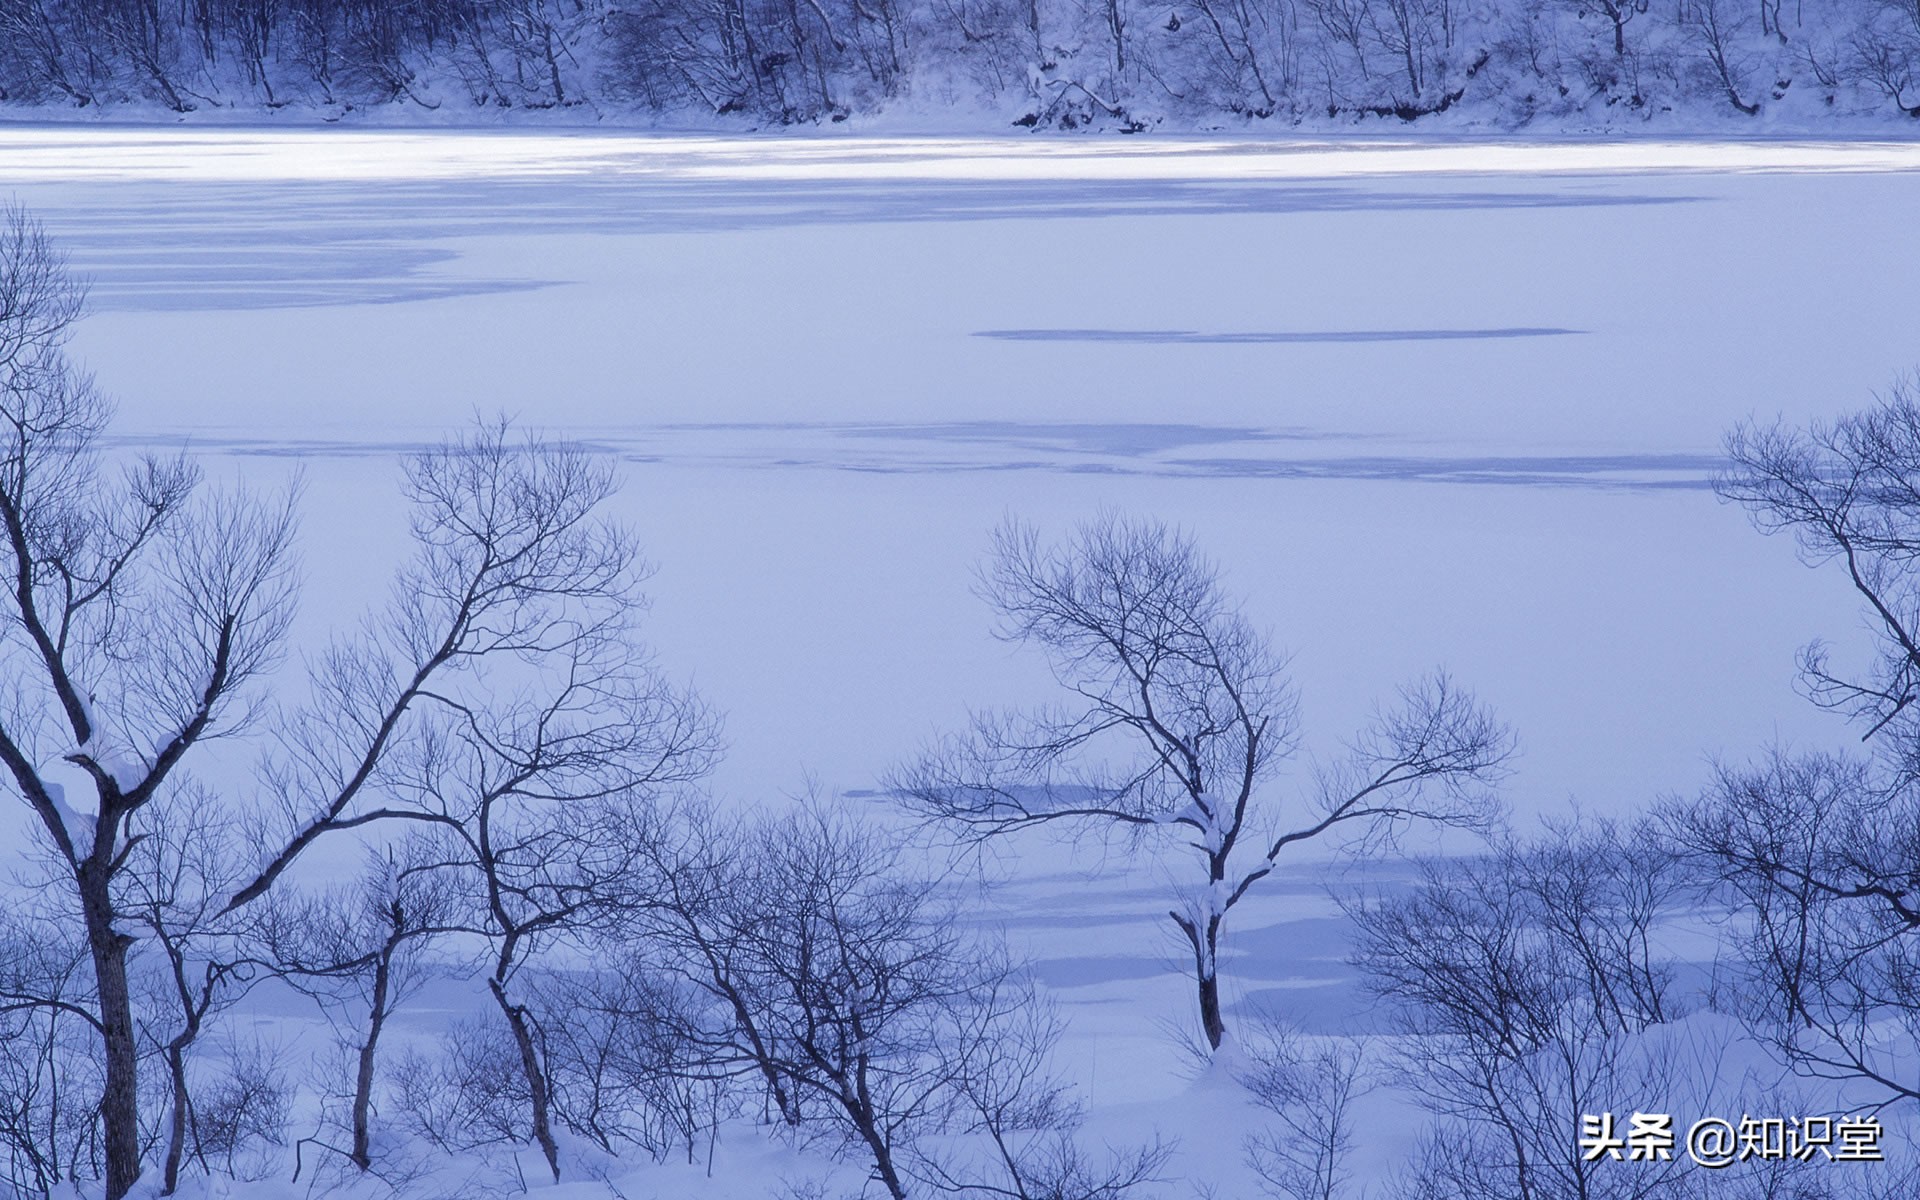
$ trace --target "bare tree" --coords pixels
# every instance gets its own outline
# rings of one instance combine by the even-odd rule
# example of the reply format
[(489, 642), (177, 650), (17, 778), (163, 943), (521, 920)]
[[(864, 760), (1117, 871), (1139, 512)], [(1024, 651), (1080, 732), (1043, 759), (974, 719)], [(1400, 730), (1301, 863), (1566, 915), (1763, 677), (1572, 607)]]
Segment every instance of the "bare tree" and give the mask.
[(1853, 31), (1848, 41), (1851, 57), (1849, 76), (1881, 92), (1906, 116), (1920, 118), (1920, 8), (1910, 3), (1886, 3)]
[(1751, 68), (1750, 55), (1742, 54), (1742, 46), (1751, 38), (1746, 20), (1731, 9), (1726, 0), (1693, 0), (1685, 9), (1681, 23), (1697, 46), (1699, 53), (1731, 105), (1742, 114), (1751, 116), (1759, 112), (1759, 104), (1743, 98), (1742, 91)]
[(1201, 41), (1194, 56), (1189, 88), (1219, 107), (1265, 117), (1274, 113), (1294, 90), (1297, 83), (1297, 19), (1291, 0), (1197, 0), (1196, 7), (1204, 23)]
[(570, 1129), (617, 1153), (621, 1143), (636, 1146), (660, 1161), (679, 1148), (691, 1165), (704, 1147), (710, 1173), (721, 1122), (742, 1112), (746, 1100), (739, 1082), (743, 1065), (737, 1057), (712, 1052), (721, 1039), (708, 998), (677, 975), (662, 970), (649, 958), (625, 950), (620, 960), (591, 971), (550, 971), (534, 982), (532, 1007), (541, 1032), (556, 1117)]
[(1017, 980), (1013, 1006), (983, 1005), (971, 1009), (972, 1020), (963, 1020), (949, 1067), (957, 1101), (957, 1130), (971, 1136), (974, 1153), (917, 1146), (913, 1174), (923, 1183), (945, 1194), (989, 1200), (1123, 1200), (1157, 1185), (1174, 1148), (1157, 1137), (1148, 1143), (1095, 1155), (1074, 1136), (1083, 1112), (1051, 1074), (1050, 1054), (1062, 1028), (1051, 1006)]
[(1920, 396), (1912, 379), (1901, 379), (1871, 408), (1803, 428), (1741, 424), (1728, 437), (1729, 468), (1715, 481), (1721, 497), (1743, 505), (1763, 532), (1792, 532), (1804, 562), (1838, 565), (1863, 603), (1874, 639), (1872, 659), (1856, 673), (1835, 667), (1825, 646), (1813, 642), (1800, 653), (1802, 689), (1814, 703), (1847, 716), (1861, 729), (1872, 759), (1776, 753), (1747, 770), (1725, 769), (1699, 802), (1672, 811), (1669, 824), (1729, 885), (1756, 934), (1753, 959), (1775, 1000), (1776, 1042), (1796, 1067), (1809, 1073), (1869, 1080), (1892, 1096), (1920, 1097), (1905, 1057), (1920, 1029), (1920, 705), (1920, 498)]
[(88, 980), (91, 973), (86, 943), (56, 906), (15, 896), (0, 911), (0, 1155), (0, 1189), (27, 1196), (51, 1193), (64, 1181), (97, 1178), (99, 1166), (98, 1108), (101, 1080), (97, 1013)]
[[(705, 1049), (708, 1073), (732, 1058), (738, 1077), (762, 1079), (787, 1131), (862, 1157), (892, 1200), (926, 1193), (1036, 1200), (1070, 1196), (1119, 1200), (1152, 1180), (1166, 1155), (1158, 1145), (1100, 1160), (1079, 1150), (1068, 1135), (1077, 1115), (1044, 1065), (1058, 1030), (1026, 981), (993, 940), (966, 932), (950, 891), (937, 876), (911, 869), (896, 835), (814, 802), (794, 812), (745, 827), (730, 827), (724, 856), (702, 837), (658, 842), (678, 868), (633, 934), (657, 928), (663, 941), (642, 943), (654, 961), (700, 988), (709, 1002), (686, 1040)], [(713, 830), (695, 814), (695, 829)]]
[(653, 814), (652, 828), (635, 831), (628, 839), (645, 854), (649, 867), (639, 894), (624, 907), (624, 941), (641, 948), (630, 974), (657, 971), (703, 993), (708, 1002), (686, 1011), (676, 1035), (709, 1074), (754, 1074), (764, 1086), (765, 1098), (783, 1125), (798, 1127), (802, 1114), (790, 1080), (781, 1072), (781, 1057), (759, 1017), (762, 1005), (753, 988), (756, 976), (742, 964), (751, 946), (740, 933), (757, 919), (749, 864), (739, 849), (753, 839), (752, 826), (744, 820), (720, 818), (709, 805), (687, 802)]
[(194, 108), (181, 66), (191, 59), (181, 44), (186, 31), (157, 0), (108, 0), (98, 6), (100, 17), (98, 26), (105, 48), (127, 65), (140, 85), (176, 113), (190, 112)]
[(1669, 830), (1727, 887), (1748, 936), (1740, 940), (1756, 996), (1744, 1013), (1752, 1029), (1794, 1069), (1811, 1077), (1868, 1083), (1889, 1100), (1920, 1099), (1920, 1079), (1912, 1070), (1912, 1049), (1920, 1040), (1920, 905), (1914, 898), (1915, 868), (1920, 862), (1920, 804), (1909, 786), (1888, 791), (1867, 764), (1836, 756), (1774, 754), (1746, 769), (1723, 768), (1702, 798), (1666, 812)]
[(1277, 1120), (1277, 1126), (1251, 1133), (1245, 1144), (1247, 1162), (1275, 1200), (1338, 1200), (1352, 1192), (1356, 1102), (1370, 1089), (1366, 1043), (1345, 1039), (1313, 1041), (1274, 1015), (1255, 1022), (1255, 1035), (1244, 1040), (1247, 1062), (1238, 1079)]
[[(311, 699), (262, 730), (270, 757), (252, 840), (261, 852), (206, 921), (219, 922), (262, 896), (321, 837), (403, 820), (435, 826), (459, 852), (443, 868), (471, 880), (483, 915), (461, 923), (497, 938), (496, 994), (511, 1023), (519, 1010), (503, 990), (525, 952), (592, 905), (577, 890), (607, 855), (592, 840), (587, 810), (643, 801), (647, 788), (700, 773), (715, 749), (715, 721), (694, 699), (665, 683), (633, 639), (644, 571), (630, 534), (597, 514), (613, 487), (611, 471), (580, 450), (515, 437), (501, 421), (413, 458), (405, 469), (417, 553), (397, 577), (388, 610), (332, 642), (312, 666)], [(63, 353), (83, 296), (36, 225), (14, 213), (0, 239), (0, 570), (8, 581), (0, 637), (0, 766), (33, 813), (73, 893), (76, 921), (86, 932), (95, 983), (84, 1009), (103, 1042), (102, 1131), (108, 1200), (124, 1195), (140, 1173), (138, 1024), (127, 965), (137, 934), (128, 873), (152, 862), (140, 855), (140, 813), (183, 778), (181, 762), (205, 740), (242, 731), (265, 710), (245, 702), (249, 686), (275, 664), (292, 606), (292, 496), (268, 502), (237, 492), (207, 494), (187, 460), (146, 457), (113, 478), (94, 449), (110, 408)], [(94, 800), (70, 802), (57, 772), (83, 779)]]
[(943, 921), (931, 883), (900, 875), (895, 850), (881, 834), (817, 809), (769, 825), (754, 838), (745, 860), (750, 899), (730, 933), (739, 947), (733, 968), (751, 999), (752, 1018), (808, 1125), (830, 1131), (835, 1142), (864, 1154), (885, 1192), (895, 1200), (908, 1196), (910, 1154), (918, 1138), (950, 1127), (954, 1098), (946, 1059), (958, 1049), (956, 1019), (966, 1019), (977, 1004), (999, 1011), (1009, 974), (1003, 964), (977, 964), (952, 923)]
[(207, 1165), (199, 1135), (203, 1125), (190, 1082), (190, 1061), (196, 1045), (218, 1014), (239, 1000), (261, 973), (243, 945), (239, 920), (224, 910), (224, 898), (242, 869), (241, 841), (214, 797), (199, 787), (177, 788), (139, 814), (131, 858), (123, 882), (129, 927), (139, 930), (152, 951), (152, 1002), (146, 1004), (142, 1030), (158, 1049), (167, 1073), (169, 1096), (161, 1195), (172, 1195), (179, 1187), (182, 1169), (189, 1154)]
[(1920, 762), (1920, 711), (1909, 707), (1920, 690), (1920, 487), (1920, 384), (1901, 378), (1876, 405), (1831, 422), (1811, 422), (1805, 429), (1748, 423), (1736, 427), (1727, 438), (1728, 467), (1714, 482), (1720, 498), (1742, 505), (1763, 533), (1792, 532), (1804, 561), (1810, 565), (1837, 564), (1863, 602), (1876, 643), (1874, 661), (1857, 677), (1842, 676), (1831, 665), (1826, 647), (1816, 640), (1800, 654), (1803, 689), (1812, 701), (1864, 725), (1862, 741), (1872, 741), (1899, 773), (1912, 774)]
[[(598, 514), (615, 487), (612, 472), (581, 449), (516, 435), (500, 420), (411, 458), (405, 468), (405, 493), (412, 506), (416, 555), (397, 573), (389, 605), (352, 636), (337, 637), (313, 667), (311, 702), (284, 723), (266, 779), (266, 799), (280, 807), (280, 829), (262, 832), (269, 843), (263, 866), (228, 902), (236, 908), (258, 898), (319, 838), (391, 818), (424, 822), (452, 830), (459, 820), (422, 786), (421, 762), (462, 747), (511, 755), (525, 736), (540, 757), (532, 774), (603, 775), (602, 792), (618, 779), (638, 779), (711, 749), (712, 719), (696, 703), (681, 703), (629, 638), (645, 600), (638, 589), (646, 571), (631, 534)], [(655, 722), (686, 721), (682, 738)], [(616, 766), (588, 760), (633, 752)]]
[[(1346, 903), (1359, 931), (1354, 956), (1398, 1033), (1391, 1066), (1442, 1124), (1430, 1158), (1417, 1166), (1404, 1194), (1432, 1198), (1502, 1196), (1638, 1200), (1681, 1195), (1681, 1163), (1656, 1161), (1637, 1171), (1582, 1152), (1580, 1116), (1606, 1112), (1625, 1095), (1648, 1111), (1686, 1111), (1703, 1099), (1701, 1080), (1715, 1071), (1719, 1054), (1701, 1054), (1666, 1021), (1681, 1008), (1662, 972), (1612, 952), (1594, 957), (1590, 929), (1628, 929), (1627, 942), (1638, 944), (1686, 893), (1665, 869), (1652, 881), (1633, 878), (1648, 859), (1625, 855), (1612, 831), (1565, 828), (1535, 846), (1508, 844), (1486, 859), (1422, 863), (1419, 886), (1411, 894)], [(1586, 859), (1611, 859), (1598, 886), (1587, 876)], [(1565, 917), (1576, 906), (1584, 909), (1578, 924)], [(1666, 899), (1650, 906), (1642, 901), (1649, 893)]]
[(1648, 0), (1569, 0), (1572, 10), (1583, 16), (1591, 14), (1604, 18), (1611, 31), (1611, 54), (1616, 61), (1625, 59), (1628, 55), (1626, 29), (1636, 18), (1647, 13), (1650, 7)]
[[(290, 611), (292, 504), (234, 493), (206, 495), (186, 460), (146, 457), (115, 476), (102, 470), (96, 446), (111, 408), (63, 352), (84, 295), (36, 224), (15, 210), (0, 233), (0, 570), (7, 580), (0, 644), (0, 762), (13, 789), (30, 807), (63, 867), (87, 939), (94, 977), (93, 1013), (104, 1054), (102, 1119), (108, 1200), (124, 1196), (140, 1172), (136, 1022), (127, 955), (135, 940), (120, 884), (137, 848), (134, 818), (166, 788), (187, 755), (222, 726), (228, 733), (245, 722), (245, 689), (274, 662)], [(93, 800), (71, 799), (49, 768), (78, 767)]]
[(0, 4), (0, 72), (4, 72), (7, 99), (44, 99), (62, 95), (79, 108), (95, 102), (101, 82), (101, 65), (93, 47), (85, 44), (84, 29), (76, 31), (73, 10), (55, 0), (12, 0)]
[(1434, 80), (1451, 40), (1451, 8), (1446, 2), (1434, 3), (1430, 0), (1377, 0), (1366, 5), (1366, 18), (1375, 39), (1386, 53), (1399, 60), (1407, 88), (1404, 101), (1395, 96), (1395, 109), (1417, 111), (1439, 105), (1439, 100), (1428, 101), (1428, 97), (1437, 91)]
[(1675, 1009), (1676, 971), (1656, 942), (1662, 924), (1697, 898), (1699, 884), (1657, 823), (1576, 816), (1572, 820), (1547, 820), (1544, 834), (1522, 849), (1507, 845), (1501, 853), (1501, 867), (1527, 900), (1542, 935), (1550, 937), (1576, 967), (1593, 1021), (1606, 1030), (1624, 1033), (1664, 1023), (1681, 1014)]
[(1346, 761), (1318, 773), (1314, 795), (1283, 818), (1267, 795), (1277, 765), (1296, 749), (1296, 709), (1281, 658), (1224, 593), (1217, 570), (1185, 535), (1157, 522), (1128, 520), (1109, 514), (1082, 526), (1061, 546), (1045, 546), (1033, 528), (1011, 523), (998, 530), (980, 591), (1000, 615), (999, 637), (1043, 650), (1069, 701), (1033, 714), (989, 715), (896, 775), (894, 786), (912, 808), (979, 839), (1068, 820), (1143, 834), (1180, 836), (1199, 857), (1200, 877), (1170, 915), (1192, 952), (1202, 1028), (1214, 1049), (1226, 1034), (1219, 990), (1218, 951), (1227, 915), (1294, 845), (1338, 830), (1378, 840), (1415, 821), (1482, 828), (1495, 813), (1488, 787), (1500, 778), (1512, 744), (1509, 734), (1467, 695), (1439, 673), (1411, 687), (1354, 740)]
[[(636, 649), (630, 622), (635, 601), (622, 563), (601, 561), (591, 569), (611, 572), (595, 593), (578, 597), (566, 618), (527, 631), (538, 659), (515, 655), (491, 667), (470, 663), (464, 670), (488, 706), (448, 703), (420, 715), (414, 738), (392, 751), (391, 793), (441, 830), (448, 853), (437, 866), (456, 877), (472, 902), (460, 923), (490, 945), (486, 984), (513, 1037), (528, 1092), (530, 1129), (557, 1180), (560, 1167), (552, 1126), (552, 1097), (533, 1013), (515, 985), (518, 975), (542, 948), (582, 934), (616, 915), (644, 865), (633, 810), (649, 805), (657, 789), (695, 779), (707, 770), (717, 749), (717, 723), (693, 696), (669, 685)], [(455, 474), (490, 473), (497, 465), (471, 459), (449, 464)]]
[(434, 940), (464, 930), (453, 880), (441, 868), (444, 848), (429, 834), (420, 834), (371, 854), (357, 884), (312, 896), (276, 895), (249, 922), (274, 973), (318, 1002), (351, 1050), (352, 1069), (345, 1124), (349, 1139), (344, 1156), (360, 1171), (372, 1170), (372, 1111), (382, 1035), (395, 1012), (432, 974), (432, 965), (423, 958)]
[(530, 953), (600, 913), (635, 852), (602, 836), (605, 822), (623, 806), (646, 803), (651, 789), (700, 775), (717, 749), (717, 721), (693, 696), (667, 683), (634, 641), (644, 569), (629, 533), (595, 515), (613, 487), (611, 472), (576, 448), (515, 439), (501, 423), (414, 459), (406, 469), (419, 553), (401, 573), (390, 610), (355, 638), (337, 640), (314, 672), (315, 702), (290, 722), (267, 782), (283, 806), (283, 824), (261, 870), (228, 903), (236, 908), (258, 897), (319, 837), (393, 819), (437, 827), (451, 852), (439, 867), (461, 879), (475, 907), (459, 924), (492, 940), (489, 988), (518, 1045), (531, 1099), (532, 1136), (558, 1172), (545, 1079), (525, 1005), (511, 996), (512, 980)]
[(558, 1146), (553, 1133), (553, 1094), (544, 1048), (548, 1041), (520, 981), (529, 963), (544, 949), (564, 940), (577, 941), (615, 915), (641, 859), (633, 846), (618, 839), (622, 824), (607, 819), (603, 805), (550, 779), (520, 778), (503, 764), (474, 762), (472, 775), (449, 774), (433, 779), (438, 798), (459, 814), (458, 855), (447, 858), (445, 866), (471, 876), (469, 884), (478, 892), (463, 925), (489, 943), (486, 986), (512, 1037), (527, 1096), (528, 1127), (557, 1181), (560, 1173)]

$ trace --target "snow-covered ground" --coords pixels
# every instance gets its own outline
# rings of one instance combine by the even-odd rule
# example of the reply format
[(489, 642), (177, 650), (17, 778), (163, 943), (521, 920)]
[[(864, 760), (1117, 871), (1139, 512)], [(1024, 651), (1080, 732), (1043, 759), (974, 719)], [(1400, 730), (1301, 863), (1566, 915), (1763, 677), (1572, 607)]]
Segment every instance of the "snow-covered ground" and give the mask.
[[(0, 190), (41, 217), (94, 287), (76, 349), (118, 401), (125, 445), (188, 445), (217, 472), (305, 480), (303, 637), (380, 600), (407, 533), (395, 491), (397, 454), (483, 412), (587, 440), (626, 463), (621, 506), (657, 563), (649, 631), (664, 664), (727, 713), (728, 754), (713, 786), (730, 798), (860, 789), (972, 708), (1045, 698), (1045, 666), (993, 641), (970, 574), (1004, 514), (1057, 530), (1104, 507), (1160, 516), (1191, 529), (1292, 660), (1304, 707), (1300, 779), (1402, 681), (1441, 664), (1517, 730), (1522, 753), (1507, 792), (1522, 822), (1567, 804), (1617, 814), (1702, 784), (1713, 757), (1850, 740), (1792, 692), (1793, 650), (1816, 635), (1854, 650), (1854, 605), (1841, 580), (1802, 568), (1786, 542), (1761, 538), (1707, 489), (1724, 430), (1749, 415), (1800, 420), (1854, 408), (1920, 359), (1912, 292), (1920, 273), (1920, 143), (1583, 143), (880, 140), (12, 127), (0, 129)], [(1000, 906), (1068, 1018), (1067, 1061), (1108, 1130), (1158, 1123), (1204, 1139), (1166, 1024), (1189, 1005), (1158, 877), (1056, 854), (1019, 864)], [(1337, 1027), (1353, 1013), (1341, 926), (1309, 870), (1298, 888), (1272, 888), (1237, 924), (1225, 970), (1236, 1002), (1280, 995), (1309, 1028)], [(751, 1195), (777, 1167), (759, 1163), (729, 1186), (661, 1177), (628, 1195)], [(1191, 1146), (1179, 1170), (1206, 1179), (1206, 1155)], [(1223, 1196), (1246, 1186), (1229, 1145)]]

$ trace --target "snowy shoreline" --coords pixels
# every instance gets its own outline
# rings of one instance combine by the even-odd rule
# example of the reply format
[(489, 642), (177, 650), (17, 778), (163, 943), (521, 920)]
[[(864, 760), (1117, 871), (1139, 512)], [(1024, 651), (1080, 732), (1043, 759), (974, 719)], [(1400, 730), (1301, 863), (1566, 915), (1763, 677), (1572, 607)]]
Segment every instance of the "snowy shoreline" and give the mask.
[(40, 182), (394, 182), (620, 180), (655, 183), (1207, 183), (1254, 185), (1272, 181), (1444, 176), (1622, 176), (1701, 173), (1896, 173), (1920, 169), (1920, 138), (1695, 135), (1630, 138), (1616, 136), (1308, 135), (1267, 138), (1200, 133), (1162, 134), (1144, 138), (879, 132), (730, 134), (687, 130), (493, 126), (479, 127), (112, 123), (0, 123), (0, 181), (17, 187)]
[(1094, 123), (1070, 129), (1048, 124), (1029, 125), (1017, 109), (966, 105), (860, 112), (835, 120), (769, 121), (745, 115), (653, 113), (622, 106), (494, 109), (446, 105), (433, 109), (402, 101), (374, 105), (242, 104), (201, 107), (182, 114), (160, 105), (130, 103), (34, 105), (0, 100), (0, 131), (25, 128), (287, 131), (348, 130), (361, 132), (518, 133), (848, 141), (884, 137), (1013, 139), (1045, 144), (1091, 141), (1102, 144), (1222, 139), (1254, 143), (1379, 142), (1522, 144), (1641, 142), (1920, 142), (1920, 119), (1880, 110), (1812, 113), (1769, 111), (1751, 117), (1736, 113), (1624, 110), (1608, 121), (1583, 114), (1538, 117), (1521, 123), (1502, 119), (1488, 105), (1404, 118), (1373, 114), (1286, 118), (1221, 113), (1202, 118), (1165, 117), (1139, 128)]

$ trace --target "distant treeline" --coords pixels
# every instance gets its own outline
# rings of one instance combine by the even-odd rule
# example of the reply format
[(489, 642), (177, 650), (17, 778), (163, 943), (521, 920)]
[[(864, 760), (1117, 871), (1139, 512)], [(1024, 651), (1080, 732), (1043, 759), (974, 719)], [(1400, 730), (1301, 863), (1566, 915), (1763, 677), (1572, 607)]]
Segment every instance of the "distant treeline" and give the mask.
[(154, 103), (179, 112), (217, 107), (418, 105), (446, 110), (555, 108), (686, 117), (731, 114), (773, 123), (833, 120), (892, 107), (934, 112), (951, 105), (1042, 126), (1127, 125), (1237, 118), (1314, 121), (1372, 115), (1410, 119), (1463, 106), (1490, 123), (1519, 126), (1543, 117), (1617, 125), (1668, 110), (1727, 119), (1784, 106), (1800, 121), (1828, 112), (1920, 115), (1920, 2), (1912, 0), (955, 0), (0, 0), (0, 94), (10, 103), (87, 107)]

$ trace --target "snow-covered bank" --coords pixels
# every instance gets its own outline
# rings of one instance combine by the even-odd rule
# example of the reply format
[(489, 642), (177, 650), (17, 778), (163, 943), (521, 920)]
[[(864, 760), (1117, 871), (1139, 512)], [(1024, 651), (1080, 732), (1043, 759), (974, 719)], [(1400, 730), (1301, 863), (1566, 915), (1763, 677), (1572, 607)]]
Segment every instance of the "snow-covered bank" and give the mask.
[[(1140, 140), (1038, 139), (1002, 135), (926, 136), (768, 134), (752, 137), (594, 129), (525, 131), (507, 127), (432, 129), (293, 128), (256, 122), (238, 128), (68, 124), (0, 124), (0, 180), (17, 187), (38, 183), (409, 183), (476, 182), (769, 184), (774, 183), (1226, 183), (1244, 185), (1302, 180), (1415, 179), (1436, 176), (1550, 179), (1557, 177), (1765, 173), (1805, 175), (1920, 171), (1920, 138), (1893, 137), (1905, 128), (1880, 129), (1849, 139), (1793, 135), (1569, 138), (1383, 134), (1373, 136), (1256, 138), (1195, 135)], [(916, 219), (937, 220), (941, 212), (930, 208)]]
[(1792, 6), (1701, 0), (1658, 6), (1624, 0), (1499, 0), (1471, 5), (1435, 0), (1042, 0), (815, 0), (805, 5), (705, 5), (682, 0), (554, 5), (540, 0), (423, 0), (400, 7), (368, 0), (231, 3), (169, 11), (64, 0), (25, 0), (0, 16), (0, 100), (30, 112), (161, 112), (203, 119), (242, 111), (283, 120), (585, 122), (743, 129), (850, 122), (866, 129), (993, 132), (1007, 129), (1238, 130), (1425, 125), (1486, 130), (1855, 130), (1920, 114), (1920, 45), (1910, 10), (1875, 0), (1812, 0)]

